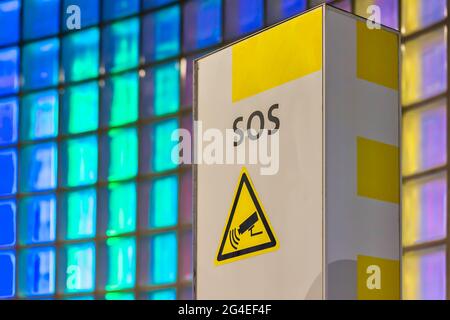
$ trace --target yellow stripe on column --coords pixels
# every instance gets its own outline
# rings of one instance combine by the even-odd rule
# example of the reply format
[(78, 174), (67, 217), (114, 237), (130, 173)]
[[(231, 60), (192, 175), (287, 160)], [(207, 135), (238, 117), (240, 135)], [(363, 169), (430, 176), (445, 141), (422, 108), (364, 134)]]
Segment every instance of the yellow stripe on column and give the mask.
[(322, 9), (321, 7), (265, 31), (236, 44), (232, 48), (232, 102), (236, 102), (296, 79), (318, 71), (322, 69)]
[(399, 203), (399, 148), (395, 146), (368, 139), (361, 137), (357, 137), (357, 195), (359, 196), (392, 203)]

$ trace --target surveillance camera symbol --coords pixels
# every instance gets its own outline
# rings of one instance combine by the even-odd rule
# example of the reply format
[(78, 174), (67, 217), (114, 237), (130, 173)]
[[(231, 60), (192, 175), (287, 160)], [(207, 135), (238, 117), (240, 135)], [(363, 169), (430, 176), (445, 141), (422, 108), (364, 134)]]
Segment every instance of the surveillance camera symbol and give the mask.
[(240, 236), (242, 236), (245, 232), (249, 231), (251, 237), (256, 236), (263, 233), (261, 232), (263, 231), (257, 232), (253, 232), (253, 227), (254, 229), (255, 223), (260, 219), (255, 211), (252, 215), (243, 222), (240, 224), (239, 228), (235, 228), (229, 231), (229, 240), (232, 247), (233, 247), (236, 251), (240, 241)]

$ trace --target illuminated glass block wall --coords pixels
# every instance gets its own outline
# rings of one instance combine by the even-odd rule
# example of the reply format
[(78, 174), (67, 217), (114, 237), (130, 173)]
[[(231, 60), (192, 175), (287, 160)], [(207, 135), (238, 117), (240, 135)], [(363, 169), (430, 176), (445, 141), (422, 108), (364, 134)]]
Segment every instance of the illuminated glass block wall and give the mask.
[[(94, 299), (192, 299), (192, 179), (190, 166), (177, 166), (171, 162), (171, 132), (178, 127), (192, 130), (192, 61), (203, 54), (324, 1), (315, 0), (0, 0), (0, 30), (0, 57), (0, 299), (31, 298)], [(404, 176), (404, 292), (406, 298), (445, 298), (447, 270), (447, 128), (446, 124), (447, 70), (447, 0), (339, 0), (330, 2), (343, 9), (365, 16), (367, 5), (376, 4), (382, 8), (382, 23), (402, 31), (403, 36)], [(81, 10), (81, 30), (69, 30), (66, 24), (68, 5), (77, 4)]]

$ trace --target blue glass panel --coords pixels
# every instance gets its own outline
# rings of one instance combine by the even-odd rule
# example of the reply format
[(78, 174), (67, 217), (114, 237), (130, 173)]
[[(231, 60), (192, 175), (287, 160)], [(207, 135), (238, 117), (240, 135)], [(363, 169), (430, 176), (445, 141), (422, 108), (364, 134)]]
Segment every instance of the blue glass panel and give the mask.
[(175, 232), (170, 232), (156, 235), (151, 238), (150, 259), (151, 266), (150, 271), (151, 284), (156, 285), (174, 283), (177, 279), (177, 240), (177, 236)]
[(0, 298), (12, 298), (15, 294), (15, 256), (13, 252), (9, 251), (0, 251), (0, 273), (1, 277), (0, 286)]
[(179, 6), (174, 6), (167, 9), (161, 10), (146, 16), (143, 20), (143, 50), (144, 56), (147, 61), (153, 61), (163, 59), (177, 55), (180, 49), (180, 10)]
[(305, 11), (307, 8), (307, 0), (272, 0), (267, 2), (267, 15), (268, 23), (271, 24), (275, 23), (299, 13)]
[(112, 1), (103, 1), (103, 19), (108, 20), (126, 16), (136, 13), (139, 9), (139, 0), (116, 0)]
[(221, 40), (221, 21), (222, 17), (221, 12), (221, 0), (194, 0), (188, 2), (185, 4), (183, 13), (184, 17), (183, 23), (184, 29), (184, 43), (183, 45), (184, 51), (190, 51), (207, 47), (219, 43)]
[(26, 45), (23, 50), (23, 59), (22, 63), (23, 77), (23, 89), (36, 89), (56, 85), (58, 82), (58, 71), (59, 65), (58, 61), (59, 45), (59, 40), (55, 38), (46, 40)]
[[(0, 201), (0, 247), (5, 246), (11, 246), (15, 244), (16, 238), (16, 206), (15, 201), (9, 200)], [(1, 272), (0, 275), (1, 278)]]
[(51, 294), (55, 293), (55, 253), (54, 248), (35, 248), (29, 249), (21, 253), (19, 265), (20, 267), (20, 277), (19, 281), (22, 295), (29, 296), (33, 296)]
[(52, 142), (53, 143), (47, 143), (24, 147), (21, 151), (21, 163), (20, 180), (21, 190), (26, 192), (39, 191), (51, 189), (56, 187), (57, 167), (57, 144)]
[(32, 39), (52, 35), (58, 33), (59, 29), (59, 12), (60, 4), (59, 0), (23, 0), (23, 35), (24, 39)]
[(178, 220), (178, 176), (170, 176), (155, 180), (152, 185), (150, 203), (151, 207), (150, 216), (150, 226), (154, 228), (170, 227), (176, 225)]
[(252, 32), (255, 31), (263, 26), (263, 0), (226, 0), (226, 24), (225, 31), (227, 39), (234, 39)]
[[(81, 30), (85, 27), (97, 24), (99, 20), (99, 0), (64, 0), (63, 15), (66, 19), (71, 15), (66, 12), (67, 8), (71, 5), (76, 5), (80, 8), (81, 16), (80, 23), (81, 21)], [(67, 24), (63, 22), (64, 30), (67, 30)]]
[(19, 77), (18, 73), (19, 71), (19, 49), (15, 47), (12, 48), (0, 49), (0, 96), (9, 94), (13, 94), (18, 92), (19, 84)]
[(176, 300), (176, 289), (172, 288), (168, 289), (161, 290), (155, 291), (154, 291), (149, 294), (149, 299), (152, 300)]
[(0, 100), (0, 146), (11, 144), (17, 142), (18, 120), (18, 102), (16, 98), (11, 98), (7, 99)]
[(35, 140), (57, 136), (58, 129), (58, 94), (56, 90), (52, 90), (25, 96), (22, 100), (21, 111), (21, 141), (31, 140)]
[(145, 9), (150, 8), (156, 8), (156, 7), (171, 3), (178, 1), (176, 0), (143, 0), (143, 6)]
[(0, 189), (0, 196), (16, 194), (17, 189), (17, 151), (14, 149), (7, 149), (5, 150), (0, 150), (0, 166), (1, 170)]
[(40, 196), (24, 198), (20, 203), (20, 210), (19, 239), (20, 243), (25, 244), (41, 243), (50, 242), (55, 240), (56, 210), (56, 199), (54, 195), (47, 195), (43, 196)]
[(20, 26), (20, 0), (7, 0), (0, 3), (0, 30), (8, 30), (8, 32), (0, 32), (0, 46), (12, 44), (18, 42), (19, 38)]

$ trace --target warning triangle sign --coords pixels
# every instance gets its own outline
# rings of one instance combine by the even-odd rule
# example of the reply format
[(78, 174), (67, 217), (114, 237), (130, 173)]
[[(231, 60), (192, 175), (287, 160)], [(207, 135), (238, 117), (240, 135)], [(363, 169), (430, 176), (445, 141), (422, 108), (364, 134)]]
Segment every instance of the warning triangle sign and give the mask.
[(216, 266), (222, 264), (250, 257), (278, 249), (278, 242), (266, 214), (261, 202), (250, 179), (249, 175), (245, 167), (243, 167), (235, 193), (229, 215), (215, 261)]

